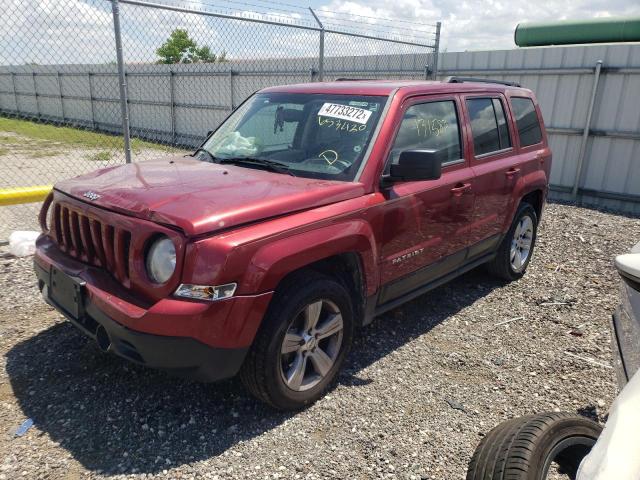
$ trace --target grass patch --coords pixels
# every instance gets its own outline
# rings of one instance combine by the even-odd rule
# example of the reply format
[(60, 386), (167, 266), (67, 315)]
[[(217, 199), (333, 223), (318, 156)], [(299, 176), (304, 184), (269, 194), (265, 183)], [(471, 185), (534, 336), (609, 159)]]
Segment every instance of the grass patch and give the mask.
[(9, 149), (1, 147), (0, 148), (0, 156), (1, 156), (5, 155), (9, 153)]
[[(57, 142), (65, 145), (101, 149), (123, 149), (124, 142), (122, 137), (108, 135), (80, 129), (43, 124), (19, 119), (0, 117), (0, 131), (9, 132), (34, 139), (50, 142)], [(167, 151), (177, 151), (177, 149), (133, 138), (131, 144), (132, 150), (139, 150), (143, 148)], [(9, 136), (2, 136), (3, 140), (9, 140)]]
[(104, 162), (111, 160), (112, 156), (111, 152), (107, 151), (99, 151), (88, 156), (87, 159), (91, 161), (106, 161)]

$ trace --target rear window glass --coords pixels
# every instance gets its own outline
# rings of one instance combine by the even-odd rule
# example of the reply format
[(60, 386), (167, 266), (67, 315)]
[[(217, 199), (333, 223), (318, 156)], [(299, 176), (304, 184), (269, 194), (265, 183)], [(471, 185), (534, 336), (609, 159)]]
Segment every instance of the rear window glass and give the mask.
[(512, 97), (511, 101), (520, 139), (521, 146), (527, 146), (536, 144), (541, 142), (542, 138), (541, 129), (536, 111), (533, 102), (530, 98), (518, 97)]
[(470, 117), (474, 144), (474, 152), (476, 156), (486, 154), (507, 148), (511, 145), (507, 127), (501, 102), (497, 99), (485, 98), (467, 99), (467, 105)]

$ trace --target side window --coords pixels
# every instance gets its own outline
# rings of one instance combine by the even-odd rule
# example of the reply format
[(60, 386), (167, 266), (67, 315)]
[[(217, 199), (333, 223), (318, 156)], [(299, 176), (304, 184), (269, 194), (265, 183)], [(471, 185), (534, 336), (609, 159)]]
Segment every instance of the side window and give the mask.
[(454, 100), (445, 100), (413, 105), (407, 109), (403, 118), (391, 151), (391, 163), (397, 163), (401, 152), (405, 150), (420, 149), (429, 149), (446, 152), (443, 163), (458, 160), (462, 158), (458, 118)]
[(502, 103), (499, 99), (485, 98), (473, 98), (467, 100), (467, 106), (469, 113), (474, 145), (474, 152), (476, 156), (486, 154), (508, 148), (511, 146), (508, 128)]
[(505, 115), (504, 110), (503, 104), (501, 100), (495, 98), (491, 101), (493, 101), (493, 105), (496, 116), (497, 121), (500, 140), (501, 149), (508, 148), (512, 146), (509, 134), (508, 126)]
[(542, 137), (541, 128), (533, 102), (530, 98), (520, 97), (512, 97), (511, 102), (516, 121), (520, 142), (523, 147), (532, 145), (542, 142)]

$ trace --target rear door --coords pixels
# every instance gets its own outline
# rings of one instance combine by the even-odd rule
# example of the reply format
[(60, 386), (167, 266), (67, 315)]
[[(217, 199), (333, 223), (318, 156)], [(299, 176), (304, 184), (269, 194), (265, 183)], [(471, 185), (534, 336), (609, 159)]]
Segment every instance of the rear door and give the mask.
[(478, 254), (497, 245), (503, 226), (509, 213), (509, 206), (512, 193), (521, 171), (513, 140), (513, 126), (510, 122), (505, 98), (499, 94), (485, 94), (481, 95), (464, 95), (465, 114), (468, 120), (468, 133), (472, 150), (471, 167), (475, 174), (476, 195), (473, 220), (470, 224), (468, 233), (471, 243), (477, 246), (471, 254)]
[(382, 192), (388, 198), (384, 205), (384, 224), (381, 237), (381, 284), (390, 284), (384, 288), (380, 299), (381, 303), (394, 299), (422, 285), (456, 267), (464, 261), (466, 241), (463, 231), (473, 216), (473, 174), (464, 155), (462, 135), (459, 96), (442, 96), (416, 97), (407, 101), (399, 114), (397, 131), (389, 152), (385, 173), (389, 171), (390, 164), (398, 161), (401, 151), (413, 149), (429, 149), (446, 150), (447, 154), (442, 166), (442, 176), (439, 180), (397, 182)]

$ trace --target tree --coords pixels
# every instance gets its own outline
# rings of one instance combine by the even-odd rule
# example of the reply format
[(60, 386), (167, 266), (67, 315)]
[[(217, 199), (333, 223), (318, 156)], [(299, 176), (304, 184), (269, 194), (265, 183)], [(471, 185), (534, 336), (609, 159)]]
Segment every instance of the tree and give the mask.
[(169, 64), (184, 63), (205, 63), (226, 62), (226, 52), (222, 52), (219, 56), (212, 52), (209, 46), (198, 47), (197, 43), (189, 37), (187, 30), (183, 29), (175, 29), (170, 35), (168, 39), (155, 51), (160, 58), (157, 63)]

